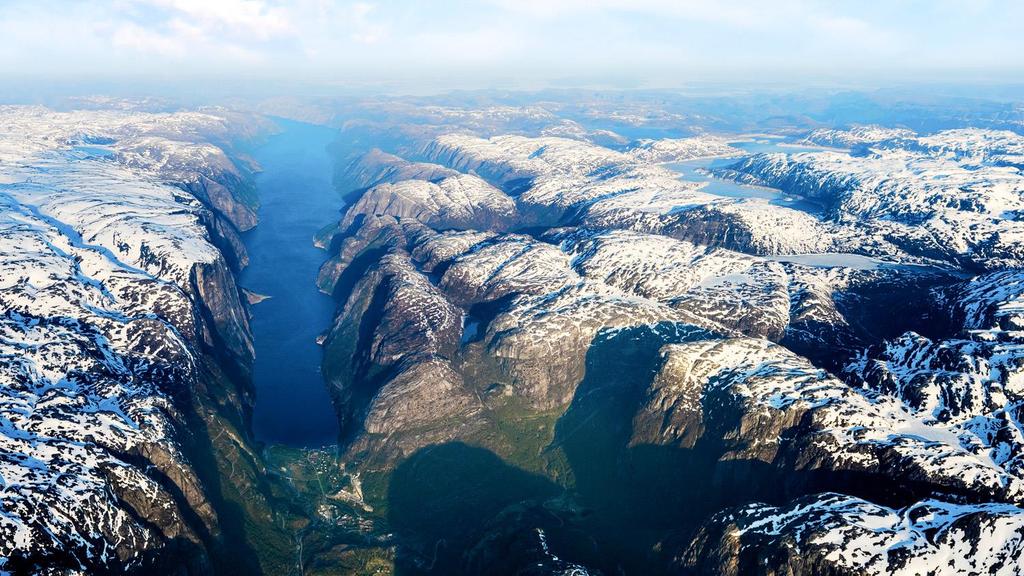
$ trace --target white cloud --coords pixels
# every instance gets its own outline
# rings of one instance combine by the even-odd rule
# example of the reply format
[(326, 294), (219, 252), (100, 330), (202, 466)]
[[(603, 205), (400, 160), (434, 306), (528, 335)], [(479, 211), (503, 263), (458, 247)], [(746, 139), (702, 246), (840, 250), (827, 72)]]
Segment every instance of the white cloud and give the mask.
[(151, 53), (167, 57), (179, 58), (187, 54), (187, 48), (180, 36), (166, 35), (132, 23), (125, 23), (117, 27), (111, 38), (114, 47), (145, 53)]
[(353, 31), (351, 35), (351, 39), (358, 43), (369, 45), (375, 44), (381, 41), (387, 35), (387, 28), (385, 25), (375, 22), (371, 19), (371, 15), (376, 8), (376, 5), (363, 2), (357, 2), (351, 6), (350, 14)]
[(882, 3), (841, 0), (475, 0), (388, 1), (368, 0), (127, 0), (75, 2), (60, 0), (0, 0), (0, 72), (105, 73), (109, 71), (174, 73), (255, 71), (264, 74), (346, 77), (355, 72), (380, 75), (462, 73), (471, 68), (497, 74), (601, 75), (652, 70), (683, 78), (685, 70), (714, 70), (743, 77), (751, 70), (770, 75), (772, 70), (853, 69), (869, 64), (879, 69), (928, 65), (937, 68), (955, 63), (1010, 69), (1023, 68), (1024, 41), (1013, 27), (1024, 8), (1001, 0), (972, 4), (972, 10), (957, 9), (965, 0), (909, 0)]
[(287, 8), (283, 6), (272, 6), (261, 0), (135, 0), (141, 4), (146, 4), (172, 12), (175, 18), (184, 18), (197, 27), (211, 33), (245, 34), (259, 40), (265, 40), (295, 32), (290, 22)]
[(575, 17), (586, 14), (613, 12), (639, 14), (654, 17), (693, 21), (716, 22), (739, 27), (747, 27), (767, 23), (780, 13), (790, 11), (784, 6), (794, 4), (791, 0), (757, 2), (730, 0), (490, 0), (496, 5), (508, 11), (540, 18), (556, 18)]
[(417, 51), (412, 57), (418, 62), (429, 62), (435, 59), (449, 64), (476, 65), (499, 62), (506, 62), (508, 57), (522, 52), (521, 48), (524, 42), (517, 31), (497, 25), (478, 29), (442, 32), (428, 32), (417, 34), (412, 38), (411, 44)]

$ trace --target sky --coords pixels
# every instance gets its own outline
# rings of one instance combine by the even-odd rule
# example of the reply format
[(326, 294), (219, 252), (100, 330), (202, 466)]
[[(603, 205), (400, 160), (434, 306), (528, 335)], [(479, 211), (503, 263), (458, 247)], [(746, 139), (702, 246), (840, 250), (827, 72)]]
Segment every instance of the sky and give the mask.
[(850, 78), (919, 78), (935, 80), (978, 77), (1014, 81), (1024, 80), (1024, 36), (1018, 29), (1024, 18), (1024, 2), (1013, 0), (448, 0), (349, 1), (333, 0), (0, 0), (0, 74), (9, 78), (259, 78), (332, 83), (443, 79), (466, 85), (588, 83), (668, 85), (693, 79)]

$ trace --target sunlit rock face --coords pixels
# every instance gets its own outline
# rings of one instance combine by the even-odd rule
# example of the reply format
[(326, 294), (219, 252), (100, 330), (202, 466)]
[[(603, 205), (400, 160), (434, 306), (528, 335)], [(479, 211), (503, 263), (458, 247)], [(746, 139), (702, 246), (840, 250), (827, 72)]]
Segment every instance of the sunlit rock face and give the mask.
[[(442, 557), (462, 571), (491, 564), (500, 545), (552, 573), (581, 573), (616, 565), (598, 551), (552, 561), (548, 538), (579, 553), (563, 530), (588, 532), (595, 541), (622, 546), (643, 530), (662, 530), (638, 562), (651, 571), (673, 573), (906, 574), (966, 570), (1011, 574), (1020, 549), (1024, 480), (1020, 466), (1020, 334), (1016, 216), (1021, 195), (1017, 137), (1009, 133), (960, 129), (922, 137), (907, 130), (876, 127), (811, 132), (804, 141), (834, 150), (750, 155), (715, 137), (622, 142), (566, 122), (537, 136), (442, 134), (417, 151), (427, 164), (378, 153), (353, 165), (355, 180), (369, 186), (345, 214), (333, 256), (321, 273), (321, 287), (343, 302), (326, 350), (327, 374), (350, 434), (347, 446), (355, 469), (427, 467), (433, 444), (472, 443), (544, 478), (567, 482), (581, 503), (619, 501), (590, 521), (567, 500), (518, 501)], [(811, 212), (758, 199), (717, 196), (706, 183), (683, 180), (662, 162), (735, 156), (714, 173), (813, 200), (824, 210)], [(424, 534), (407, 534), (408, 553), (428, 563), (432, 551)], [(613, 515), (629, 535), (601, 533), (602, 514)], [(523, 439), (527, 423), (533, 427), (526, 452), (507, 435)], [(468, 178), (475, 183), (471, 191), (443, 183)]]
[[(244, 174), (212, 141), (224, 141), (241, 130), (228, 118), (206, 113), (54, 112), (42, 108), (5, 107), (0, 110), (0, 338), (2, 397), (0, 408), (0, 570), (26, 573), (41, 569), (86, 573), (175, 566), (201, 571), (209, 568), (208, 548), (220, 537), (219, 519), (185, 449), (192, 435), (185, 423), (208, 358), (220, 358), (225, 368), (245, 375), (253, 355), (247, 313), (240, 300), (228, 260), (215, 243), (255, 224), (254, 204), (247, 203)], [(242, 251), (230, 256), (233, 262), (245, 261)]]

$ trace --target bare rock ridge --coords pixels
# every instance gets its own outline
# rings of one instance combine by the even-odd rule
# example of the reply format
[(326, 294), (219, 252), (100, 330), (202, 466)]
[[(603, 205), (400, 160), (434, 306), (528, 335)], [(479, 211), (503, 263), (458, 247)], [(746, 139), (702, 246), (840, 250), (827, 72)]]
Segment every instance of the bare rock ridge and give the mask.
[[(822, 574), (1019, 573), (1024, 525), (1021, 320), (1018, 219), (1024, 179), (1017, 166), (1019, 136), (983, 130), (948, 131), (928, 136), (880, 128), (812, 132), (806, 141), (850, 150), (746, 155), (715, 173), (817, 200), (828, 209), (818, 215), (758, 199), (718, 196), (657, 162), (741, 155), (721, 138), (642, 142), (615, 150), (600, 146), (581, 128), (564, 125), (536, 137), (442, 134), (417, 147), (417, 162), (374, 151), (348, 167), (358, 194), (340, 224), (319, 284), (339, 301), (339, 313), (326, 341), (324, 369), (343, 425), (343, 459), (350, 473), (364, 478), (368, 503), (390, 507), (402, 564), (413, 573), (478, 573), (501, 557), (508, 573)], [(463, 474), (442, 463), (497, 477), (501, 487), (473, 483), (416, 490)], [(480, 503), (476, 523), (440, 503), (459, 498)], [(406, 498), (416, 498), (430, 518), (394, 512)]]

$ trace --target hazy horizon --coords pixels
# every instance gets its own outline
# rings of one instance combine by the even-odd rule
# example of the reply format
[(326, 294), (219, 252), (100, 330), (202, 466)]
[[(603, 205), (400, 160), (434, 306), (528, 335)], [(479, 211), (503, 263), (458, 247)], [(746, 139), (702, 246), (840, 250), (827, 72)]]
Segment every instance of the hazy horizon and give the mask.
[(0, 55), (0, 71), (10, 84), (29, 86), (85, 83), (93, 86), (195, 84), (223, 79), (262, 87), (275, 81), (317, 87), (384, 88), (406, 92), (499, 88), (538, 89), (562, 87), (676, 89), (698, 84), (823, 84), (850, 87), (881, 87), (891, 83), (1019, 83), (1023, 69), (1024, 39), (1012, 29), (1024, 18), (1024, 4), (1001, 1), (826, 2), (805, 0), (766, 3), (744, 0), (726, 2), (646, 0), (631, 2), (619, 0), (545, 2), (493, 0), (476, 3), (447, 0), (426, 5), (405, 1), (388, 3), (305, 0), (278, 2), (271, 0), (117, 0), (113, 2), (11, 1), (0, 6), (0, 29), (6, 48)]

